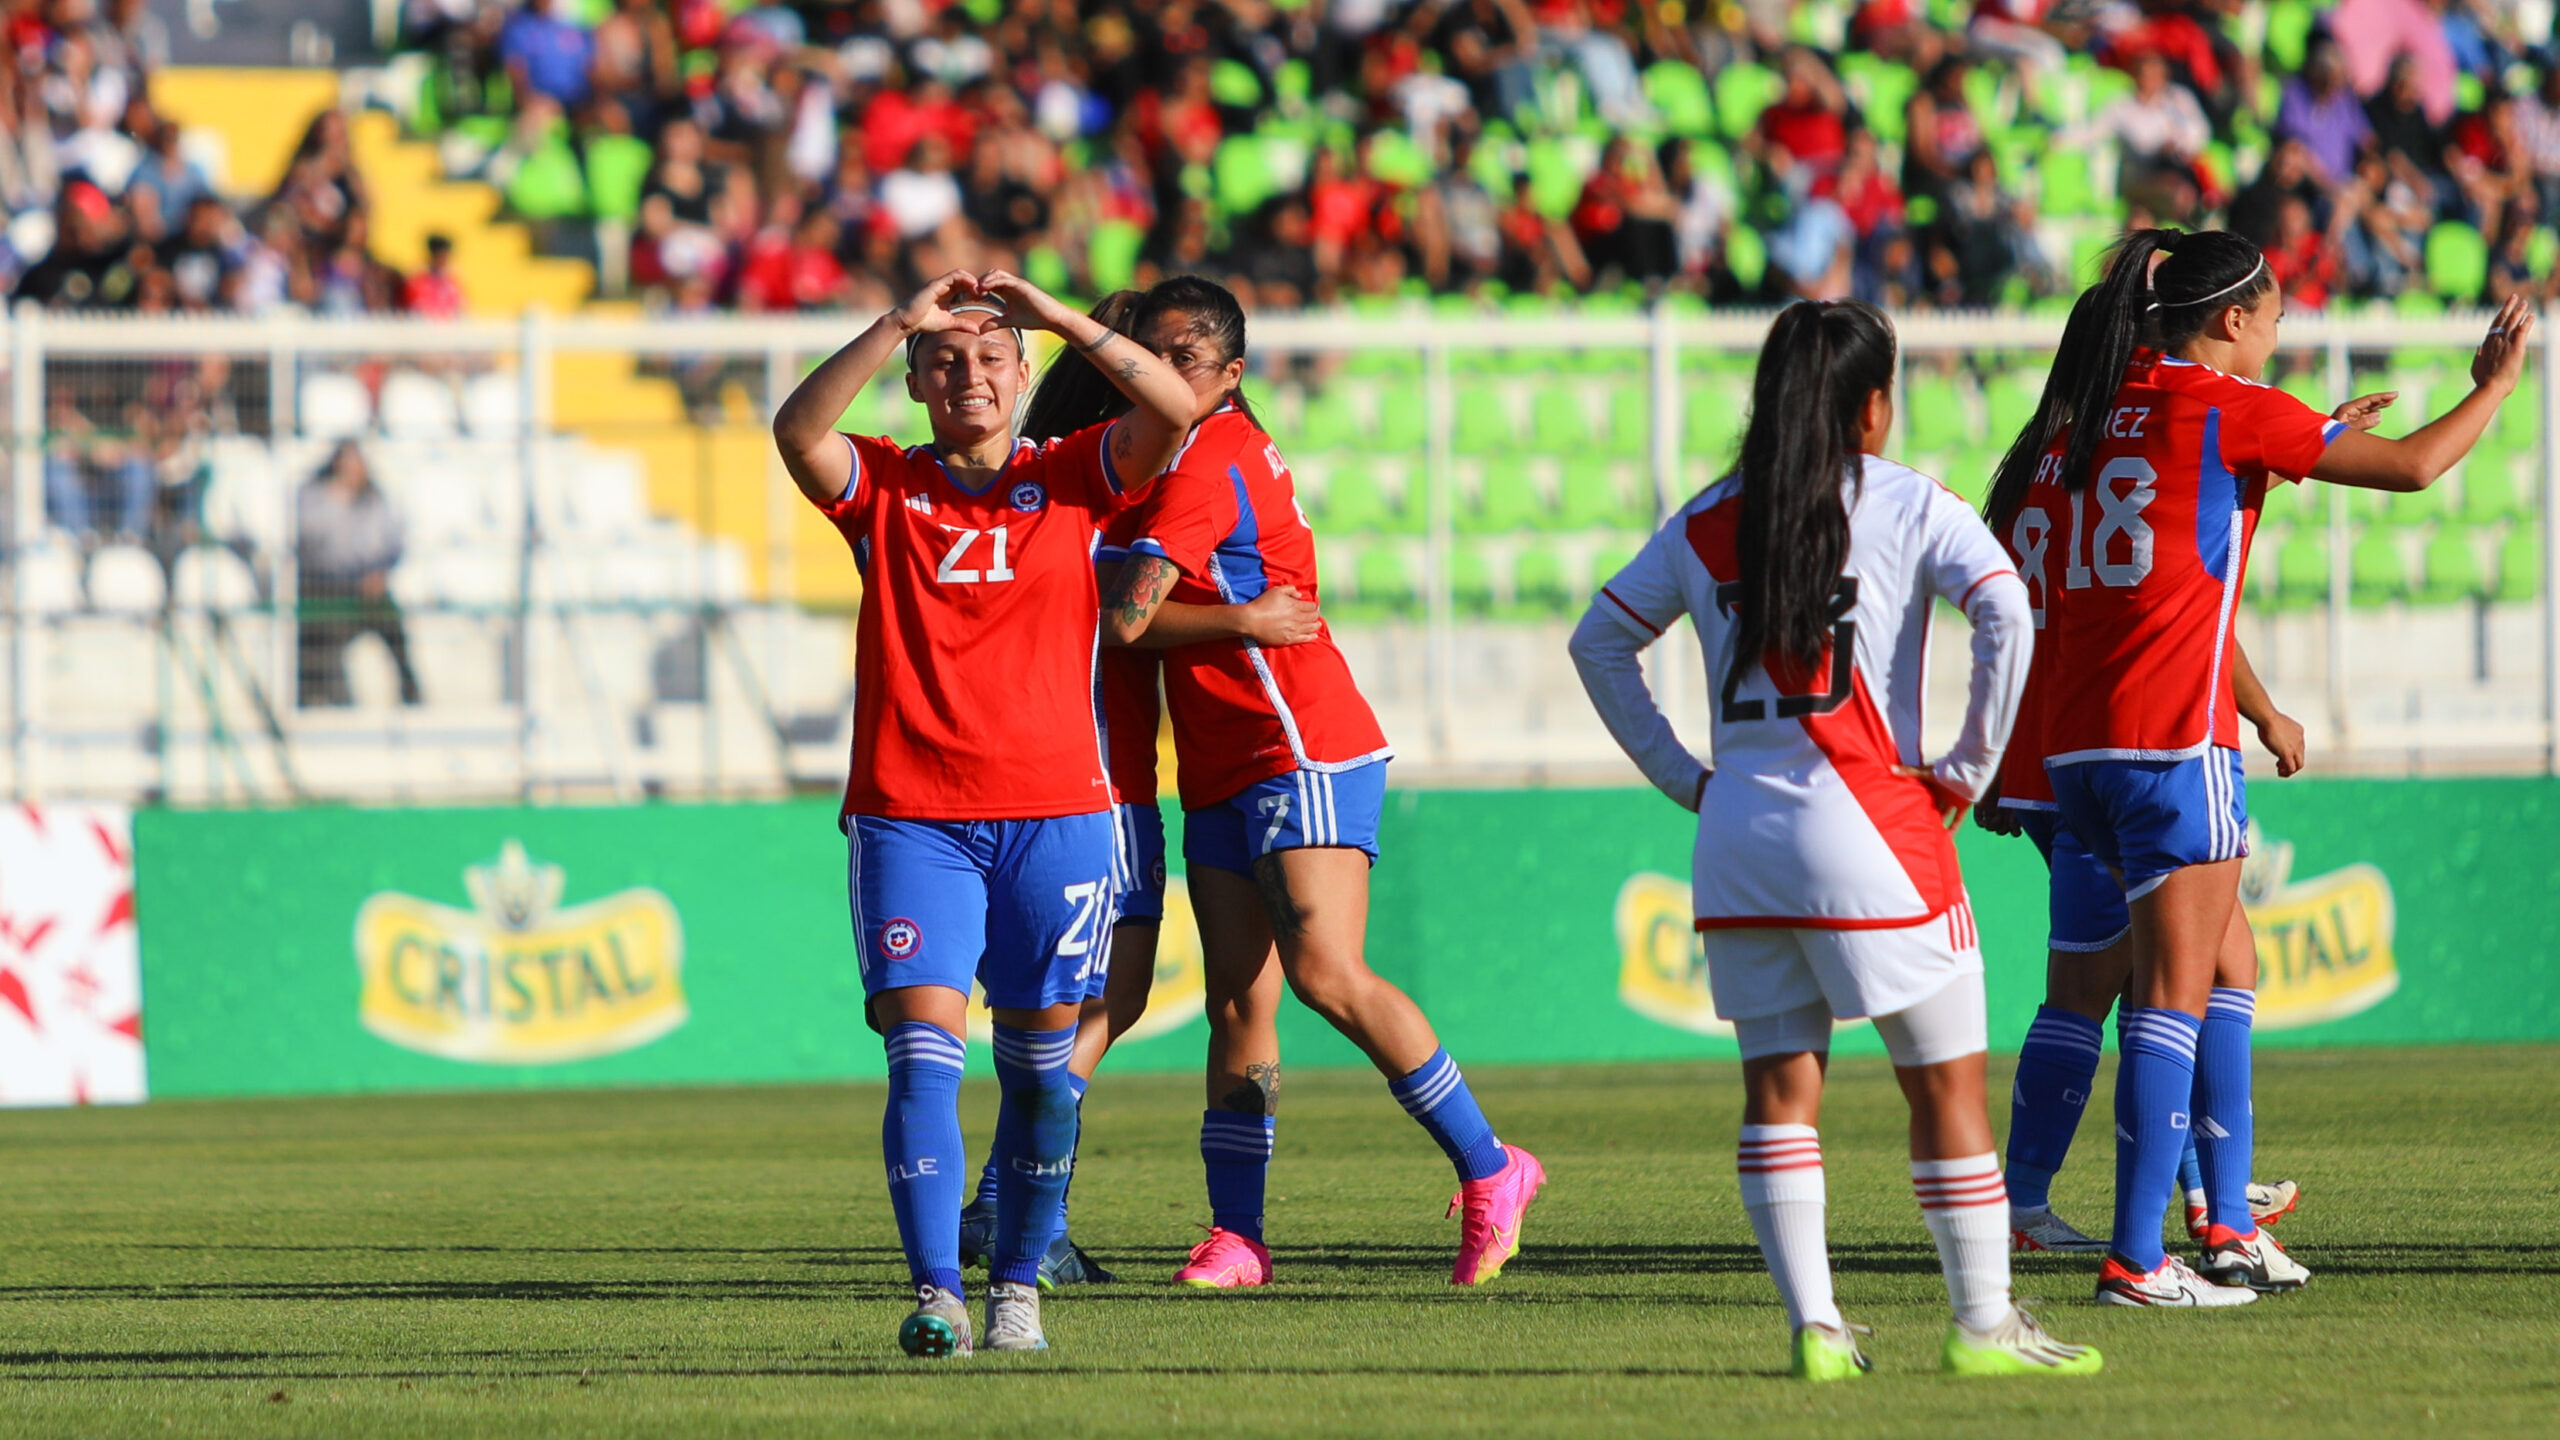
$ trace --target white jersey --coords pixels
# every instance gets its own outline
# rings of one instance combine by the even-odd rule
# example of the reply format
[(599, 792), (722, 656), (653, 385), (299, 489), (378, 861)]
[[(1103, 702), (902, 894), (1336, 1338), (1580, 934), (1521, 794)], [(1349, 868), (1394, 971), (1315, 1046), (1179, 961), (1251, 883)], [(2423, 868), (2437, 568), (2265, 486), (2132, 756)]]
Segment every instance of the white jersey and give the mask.
[[(1918, 765), (1931, 603), (1940, 597), (1962, 609), (1974, 627), (1969, 708), (1955, 748), (1929, 768), (1944, 789), (1970, 801), (1993, 779), (2017, 711), (2033, 644), (2028, 596), (2005, 553), (1972, 510), (1931, 478), (1871, 455), (1850, 495), (1850, 545), (1832, 610), (1837, 617), (1822, 665), (1801, 683), (1779, 686), (1761, 658), (1736, 655), (1740, 481), (1730, 477), (1693, 498), (1601, 592), (1572, 639), (1576, 663), (1608, 729), (1656, 786), (1700, 816), (1693, 889), (1698, 928), (1779, 927), (1849, 930), (1911, 926), (1940, 917), (1965, 897), (1955, 851), (1928, 786), (1893, 767)], [(1646, 688), (1637, 655), (1685, 613), (1700, 633), (1714, 711), (1711, 770), (1684, 748)]]

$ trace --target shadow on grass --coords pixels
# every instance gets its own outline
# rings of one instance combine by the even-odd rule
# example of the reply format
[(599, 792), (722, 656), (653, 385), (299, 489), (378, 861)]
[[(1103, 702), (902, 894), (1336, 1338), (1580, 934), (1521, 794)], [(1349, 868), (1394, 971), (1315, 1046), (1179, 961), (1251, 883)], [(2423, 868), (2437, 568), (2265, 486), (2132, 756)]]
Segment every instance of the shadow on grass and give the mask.
[[(116, 1381), (211, 1382), (452, 1382), (533, 1381), (904, 1378), (924, 1381), (1048, 1379), (1060, 1377), (1170, 1377), (1311, 1376), (1357, 1378), (1472, 1379), (1602, 1378), (1632, 1379), (1784, 1378), (1784, 1371), (1734, 1367), (1643, 1365), (1539, 1366), (1428, 1364), (1164, 1364), (1084, 1363), (1052, 1353), (1037, 1358), (980, 1356), (970, 1364), (944, 1365), (895, 1357), (732, 1364), (599, 1362), (568, 1358), (525, 1365), (528, 1353), (473, 1352), (449, 1357), (459, 1364), (321, 1368), (245, 1368), (260, 1357), (221, 1352), (144, 1352), (126, 1354), (58, 1352), (0, 1353), (0, 1385)], [(65, 1373), (9, 1373), (20, 1366), (77, 1365)], [(466, 1363), (482, 1359), (515, 1360), (518, 1364), (492, 1367)], [(332, 1358), (281, 1352), (273, 1360)], [(244, 1368), (208, 1368), (238, 1360)]]

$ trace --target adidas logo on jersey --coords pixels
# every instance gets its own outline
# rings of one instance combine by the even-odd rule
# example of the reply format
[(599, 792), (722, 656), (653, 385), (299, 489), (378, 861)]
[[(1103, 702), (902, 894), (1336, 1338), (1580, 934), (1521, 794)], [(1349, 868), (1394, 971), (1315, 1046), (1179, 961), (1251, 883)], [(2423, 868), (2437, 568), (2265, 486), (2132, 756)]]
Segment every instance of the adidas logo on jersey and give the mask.
[(930, 497), (923, 494), (915, 494), (907, 497), (904, 502), (907, 508), (928, 515), (932, 514), (933, 506)]

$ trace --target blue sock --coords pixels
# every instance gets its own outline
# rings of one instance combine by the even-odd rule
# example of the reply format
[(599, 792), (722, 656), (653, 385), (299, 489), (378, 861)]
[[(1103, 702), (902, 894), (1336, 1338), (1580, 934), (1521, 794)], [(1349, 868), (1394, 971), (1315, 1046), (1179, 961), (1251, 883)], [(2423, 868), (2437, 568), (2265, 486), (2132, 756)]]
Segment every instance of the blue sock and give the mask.
[(1276, 1117), (1214, 1110), (1204, 1112), (1199, 1139), (1215, 1226), (1258, 1242), (1263, 1239), (1264, 1204), (1267, 1173), (1273, 1149)]
[(994, 1029), (995, 1068), (1002, 1092), (996, 1136), (999, 1171), (996, 1239), (989, 1261), (989, 1283), (1034, 1283), (1047, 1248), (1060, 1229), (1077, 1136), (1077, 1103), (1066, 1066), (1073, 1049), (1074, 1030), (1035, 1032), (997, 1024)]
[(2244, 1237), (2256, 1229), (2247, 1201), (2254, 1138), (2251, 1041), (2255, 1004), (2254, 991), (2219, 987), (2212, 990), (2198, 1048), (2193, 1131), (2200, 1156), (2210, 1224), (2227, 1226)]
[(965, 1147), (959, 1123), (958, 1099), (965, 1058), (964, 1042), (938, 1026), (911, 1021), (892, 1027), (885, 1037), (890, 1093), (881, 1131), (891, 1204), (914, 1284), (929, 1283), (958, 1294), (963, 1290), (958, 1258), (959, 1203), (965, 1176)]
[[(2178, 1171), (2178, 1193), (2172, 1199), (2182, 1201), (2187, 1194), (2205, 1191), (2206, 1184), (2194, 1128), (2192, 1123), (2181, 1153)], [(2195, 1091), (2190, 1110), (2191, 1116), (2200, 1118), (2203, 1113), (2203, 1065), (2200, 1040)]]
[(2135, 1010), (2125, 1028), (2129, 1044), (2121, 1064), (2118, 1086), (2119, 1162), (2111, 1251), (2122, 1261), (2146, 1273), (2162, 1264), (2161, 1224), (2186, 1131), (2194, 1081), (2196, 1044), (2201, 1021), (2168, 1007)]
[(1391, 1093), (1436, 1141), (1452, 1161), (1462, 1182), (1483, 1179), (1501, 1171), (1510, 1161), (1474, 1099), (1457, 1066), (1444, 1049), (1439, 1049), (1415, 1071), (1390, 1083)]
[[(982, 1208), (992, 1215), (997, 1204), (999, 1166), (996, 1147), (991, 1140), (988, 1157), (980, 1173), (977, 1188), (971, 1204), (973, 1208)], [(1080, 1105), (1090, 1081), (1074, 1076), (1071, 1071), (1067, 1080), (1079, 1107), (1079, 1144), (1080, 1140)]]
[(2048, 1205), (2051, 1179), (2064, 1164), (2091, 1091), (2102, 1050), (2103, 1026), (2073, 1012), (2048, 1005), (2039, 1008), (2021, 1049), (2015, 1081), (2006, 1163), (2009, 1202), (2013, 1208), (2032, 1209)]

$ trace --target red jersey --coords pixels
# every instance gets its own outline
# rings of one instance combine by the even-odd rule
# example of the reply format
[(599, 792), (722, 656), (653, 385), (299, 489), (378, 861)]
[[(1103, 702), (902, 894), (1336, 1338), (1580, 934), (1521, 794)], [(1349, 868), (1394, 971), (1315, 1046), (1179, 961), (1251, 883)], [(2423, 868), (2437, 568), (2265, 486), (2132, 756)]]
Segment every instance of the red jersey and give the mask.
[[(1173, 723), (1182, 805), (1194, 810), (1228, 799), (1256, 782), (1298, 770), (1337, 771), (1391, 757), (1390, 749), (1329, 631), (1322, 627), (1316, 641), (1268, 650), (1249, 640), (1225, 639), (1163, 650), (1164, 690)], [(1131, 520), (1129, 552), (1167, 559), (1183, 572), (1167, 599), (1194, 605), (1246, 604), (1274, 585), (1291, 585), (1311, 601), (1318, 597), (1314, 538), (1297, 503), (1291, 475), (1271, 439), (1239, 409), (1229, 405), (1204, 420)]]
[[(1100, 708), (1104, 721), (1109, 774), (1119, 803), (1152, 806), (1158, 802), (1158, 735), (1162, 714), (1160, 694), (1161, 652), (1153, 649), (1111, 647), (1102, 651), (1099, 675)], [(1097, 565), (1115, 565), (1126, 560), (1128, 542), (1135, 535), (1132, 526), (1143, 512), (1130, 509), (1110, 522), (1097, 555)]]
[(1040, 445), (1020, 440), (1005, 468), (980, 492), (967, 491), (948, 474), (930, 445), (904, 449), (885, 438), (846, 436), (854, 457), (854, 476), (844, 498), (819, 506), (847, 540), (867, 581), (857, 623), (855, 727), (845, 813), (909, 819), (1031, 819), (1100, 812), (1112, 803), (1095, 706), (1099, 599), (1092, 559), (1102, 521), (1129, 505), (1106, 453), (1107, 424)]
[(2138, 350), (2108, 411), (2089, 489), (2070, 492), (2058, 480), (2064, 437), (2049, 452), (2011, 529), (2022, 575), (2041, 602), (2042, 747), (2049, 763), (2180, 759), (2240, 743), (2235, 696), (2227, 655), (2250, 542), (2270, 478), (2305, 476), (2344, 427), (2284, 392), (2154, 352)]

